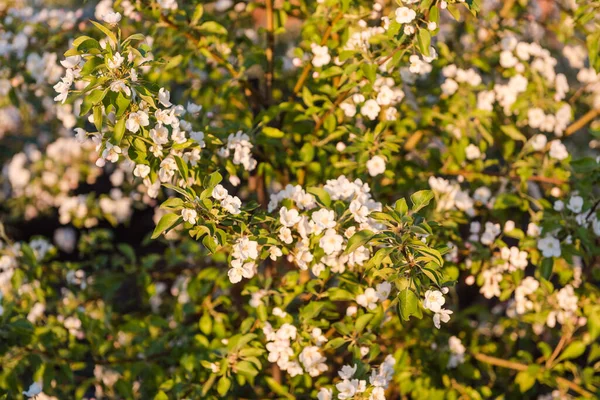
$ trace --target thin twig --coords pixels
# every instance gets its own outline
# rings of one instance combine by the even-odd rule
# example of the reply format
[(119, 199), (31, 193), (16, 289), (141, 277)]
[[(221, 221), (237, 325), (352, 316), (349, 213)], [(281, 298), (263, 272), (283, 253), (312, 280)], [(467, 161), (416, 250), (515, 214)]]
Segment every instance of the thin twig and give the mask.
[(409, 137), (404, 146), (404, 150), (406, 151), (410, 151), (414, 150), (419, 142), (423, 136), (423, 131), (419, 130), (417, 130)]
[(451, 386), (458, 391), (461, 395), (461, 399), (463, 398), (468, 399), (472, 399), (472, 398), (466, 391), (464, 387), (464, 386), (459, 383), (454, 379), (452, 379), (451, 382)]
[[(388, 61), (393, 58), (394, 55), (401, 50), (406, 50), (404, 47), (400, 46), (395, 49), (389, 55), (382, 59), (377, 62), (377, 65), (381, 66), (382, 65), (383, 65)], [(402, 43), (400, 44), (403, 44), (403, 40)]]
[(552, 364), (556, 358), (557, 357), (571, 335), (569, 334), (564, 334), (561, 338), (559, 342), (551, 355), (548, 359), (545, 364), (546, 368), (551, 368)]
[(579, 119), (569, 126), (565, 131), (565, 136), (569, 136), (577, 131), (582, 128), (599, 115), (600, 111), (599, 109), (592, 109), (585, 114)]
[(590, 210), (589, 211), (586, 217), (586, 220), (590, 218), (593, 214), (600, 204), (600, 199), (598, 199), (594, 204)]
[(474, 357), (478, 360), (485, 363), (501, 367), (521, 371), (527, 370), (527, 365), (516, 362), (511, 361), (498, 358), (480, 353), (474, 353)]
[[(481, 172), (460, 170), (456, 171), (452, 171), (442, 170), (442, 174), (449, 175), (459, 176), (460, 175), (467, 177), (472, 176), (479, 174), (494, 177), (507, 177), (514, 181), (519, 181), (521, 178), (518, 176), (508, 176), (504, 173), (496, 172)], [(560, 185), (567, 183), (566, 181), (555, 178), (542, 176), (531, 176), (526, 180), (530, 181)]]
[(342, 92), (336, 99), (332, 105), (323, 116), (323, 117), (318, 120), (316, 125), (313, 132), (317, 132), (322, 126), (326, 118), (335, 111), (340, 104), (345, 100), (350, 92), (350, 90), (349, 90)]
[[(298, 94), (302, 88), (309, 74), (312, 67), (312, 63), (308, 62), (303, 69), (299, 79), (294, 87), (293, 92), (294, 95)], [(320, 44), (322, 46), (326, 44), (332, 32), (333, 26), (343, 17), (343, 12), (339, 12), (328, 27), (324, 34)]]

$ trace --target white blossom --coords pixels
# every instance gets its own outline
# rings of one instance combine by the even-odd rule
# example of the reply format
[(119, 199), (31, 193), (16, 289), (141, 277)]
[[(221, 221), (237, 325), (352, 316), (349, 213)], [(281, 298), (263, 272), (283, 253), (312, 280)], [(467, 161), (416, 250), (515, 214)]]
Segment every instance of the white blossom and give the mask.
[(396, 22), (400, 23), (401, 24), (406, 24), (412, 22), (416, 17), (416, 13), (414, 10), (407, 7), (400, 7), (395, 10), (395, 16)]
[(538, 240), (537, 245), (538, 249), (541, 251), (544, 257), (560, 257), (561, 253), (561, 248), (559, 240), (552, 236), (546, 236)]
[(442, 293), (438, 290), (430, 290), (432, 289), (426, 291), (424, 298), (423, 303), (424, 308), (428, 309), (436, 313), (440, 312), (441, 308), (445, 303), (445, 299)]
[(181, 212), (182, 217), (185, 222), (189, 222), (190, 224), (195, 225), (197, 220), (197, 214), (196, 210), (187, 208), (183, 208)]
[(385, 159), (382, 157), (377, 155), (372, 157), (369, 161), (367, 161), (366, 165), (370, 176), (374, 177), (385, 172), (386, 164)]

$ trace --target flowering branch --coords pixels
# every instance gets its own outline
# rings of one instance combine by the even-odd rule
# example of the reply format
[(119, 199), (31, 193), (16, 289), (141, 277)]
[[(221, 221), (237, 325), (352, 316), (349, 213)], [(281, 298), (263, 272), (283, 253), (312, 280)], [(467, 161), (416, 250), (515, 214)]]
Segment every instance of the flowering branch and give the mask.
[[(312, 68), (312, 65), (309, 61), (304, 67), (299, 78), (294, 87), (292, 92), (294, 95), (298, 94), (301, 90)], [(332, 32), (333, 27), (340, 21), (343, 16), (343, 12), (340, 11), (334, 18), (328, 26), (326, 30), (323, 35), (320, 45), (325, 46)]]

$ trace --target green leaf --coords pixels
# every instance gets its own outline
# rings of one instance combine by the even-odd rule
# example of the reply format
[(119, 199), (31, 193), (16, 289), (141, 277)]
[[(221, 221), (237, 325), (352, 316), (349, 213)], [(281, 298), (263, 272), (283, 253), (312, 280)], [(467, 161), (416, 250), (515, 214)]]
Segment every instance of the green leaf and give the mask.
[(134, 40), (138, 41), (142, 41), (146, 40), (146, 36), (145, 35), (140, 33), (136, 33), (131, 35), (124, 40), (123, 43), (127, 43)]
[(175, 209), (183, 206), (184, 203), (182, 199), (177, 197), (172, 197), (163, 202), (160, 207), (164, 209)]
[(379, 270), (382, 265), (383, 261), (394, 251), (394, 247), (385, 247), (379, 249), (371, 259), (367, 261), (364, 266), (365, 270), (375, 267)]
[(425, 28), (421, 29), (419, 29), (417, 40), (418, 47), (422, 55), (429, 57), (430, 55), (431, 33)]
[(195, 9), (192, 17), (190, 23), (193, 26), (197, 24), (202, 17), (204, 12), (204, 10), (202, 4), (198, 4)]
[(169, 213), (162, 216), (159, 222), (155, 228), (151, 239), (155, 239), (162, 234), (162, 233), (171, 229), (176, 225), (183, 221), (183, 220), (178, 214)]
[(202, 332), (206, 335), (210, 335), (212, 331), (212, 319), (209, 313), (205, 312), (200, 319), (199, 323), (199, 327)]
[[(76, 54), (69, 54), (74, 55), (81, 53), (86, 53), (90, 52), (90, 50), (94, 49), (101, 50), (100, 44), (97, 40), (92, 38), (88, 36), (82, 36), (74, 40), (73, 44), (73, 48), (77, 50)], [(66, 52), (65, 57), (69, 56)]]
[(199, 30), (205, 33), (209, 33), (219, 35), (227, 35), (228, 32), (226, 28), (214, 21), (208, 21), (201, 24), (198, 28)]
[(333, 65), (335, 66), (330, 66), (319, 74), (319, 78), (322, 79), (330, 78), (335, 76), (342, 75), (344, 71), (341, 67), (337, 66)]
[(362, 230), (355, 233), (348, 241), (347, 246), (343, 254), (347, 254), (351, 253), (361, 246), (365, 245), (375, 235), (372, 231), (368, 230)]
[(116, 37), (115, 34), (106, 27), (103, 25), (95, 21), (91, 21), (91, 23), (104, 33), (114, 44), (117, 44), (118, 42)]
[(169, 379), (161, 384), (159, 388), (161, 390), (165, 391), (169, 391), (173, 388), (174, 384), (174, 383), (173, 379)]
[(435, 6), (431, 8), (429, 12), (429, 21), (436, 22), (439, 27), (439, 8), (436, 6)]
[(273, 392), (274, 393), (284, 397), (291, 400), (295, 399), (296, 398), (292, 395), (287, 387), (282, 385), (272, 378), (267, 376), (265, 376), (266, 383)]
[(515, 382), (519, 385), (519, 390), (523, 393), (530, 389), (534, 384), (535, 384), (536, 380), (535, 376), (532, 376), (529, 371), (525, 370), (527, 371), (522, 371), (517, 374), (515, 378)]
[(9, 92), (9, 98), (11, 102), (15, 107), (19, 108), (20, 106), (20, 101), (16, 91), (15, 88), (12, 88)]
[(335, 301), (345, 301), (352, 300), (356, 297), (353, 294), (346, 290), (340, 288), (334, 287), (329, 289), (328, 289), (327, 293), (330, 300)]
[(121, 142), (125, 133), (125, 123), (126, 117), (122, 116), (116, 123), (114, 127), (113, 138), (114, 144), (118, 146)]
[(96, 128), (100, 133), (102, 129), (103, 117), (103, 113), (102, 106), (100, 105), (96, 105), (93, 110), (93, 114), (94, 124)]
[(211, 374), (207, 381), (203, 384), (202, 389), (202, 396), (205, 396), (212, 387), (217, 377), (217, 375), (213, 374)]
[(131, 263), (135, 263), (136, 257), (135, 250), (129, 245), (125, 243), (118, 243), (117, 247), (121, 253), (122, 253), (128, 258)]
[(541, 266), (540, 273), (543, 278), (547, 280), (549, 280), (552, 274), (554, 261), (553, 258), (544, 258)]
[(228, 392), (231, 386), (231, 382), (230, 379), (225, 376), (222, 376), (219, 380), (217, 384), (217, 391), (220, 396), (225, 396)]
[(188, 166), (186, 162), (180, 157), (174, 157), (175, 160), (178, 168), (178, 170), (181, 176), (184, 180), (187, 180), (189, 173)]
[(75, 48), (70, 48), (70, 49), (66, 51), (63, 55), (65, 58), (73, 56), (79, 55), (82, 53)]
[(407, 199), (402, 198), (398, 200), (397, 200), (395, 204), (394, 209), (402, 216), (406, 215), (408, 211), (408, 206), (406, 200)]
[(511, 125), (506, 125), (500, 127), (503, 133), (504, 133), (508, 136), (514, 140), (519, 141), (525, 142), (528, 140), (527, 139), (515, 126)]
[(258, 374), (258, 370), (256, 368), (253, 364), (247, 361), (240, 361), (234, 367), (237, 372), (238, 373), (248, 378), (252, 378), (256, 376)]
[(269, 127), (263, 127), (262, 132), (265, 136), (273, 138), (280, 138), (284, 137), (285, 133), (280, 130), (275, 128)]
[(202, 242), (205, 247), (212, 253), (215, 253), (217, 249), (217, 244), (214, 239), (211, 235), (207, 235), (203, 237)]
[(172, 69), (180, 65), (183, 60), (183, 55), (180, 54), (173, 57), (169, 58), (167, 63), (164, 68), (167, 70)]
[(428, 205), (434, 196), (433, 192), (430, 190), (423, 190), (415, 193), (410, 196), (411, 200), (413, 204), (412, 211), (417, 212)]
[(325, 190), (321, 188), (311, 187), (307, 189), (307, 192), (313, 195), (319, 203), (328, 208), (330, 207), (331, 203), (331, 199), (329, 193)]
[(84, 65), (81, 70), (81, 74), (84, 76), (91, 74), (97, 67), (104, 64), (104, 60), (98, 57), (94, 56), (93, 56), (88, 59)]
[(336, 349), (340, 347), (346, 343), (346, 339), (340, 337), (330, 340), (325, 344), (324, 349), (325, 350), (332, 349)]
[(311, 162), (314, 158), (315, 152), (315, 148), (309, 143), (305, 143), (300, 150), (299, 154), (300, 158), (303, 162), (307, 163)]
[(318, 316), (322, 309), (325, 307), (326, 303), (322, 302), (313, 301), (308, 304), (301, 309), (299, 316), (302, 320), (310, 320)]
[(593, 307), (585, 308), (587, 317), (587, 327), (590, 335), (590, 339), (592, 342), (595, 341), (598, 336), (600, 336), (600, 306)]
[(585, 351), (587, 346), (581, 341), (574, 341), (566, 347), (557, 360), (560, 361), (577, 358), (581, 356)]
[(439, 251), (430, 247), (428, 247), (424, 245), (417, 245), (419, 246), (414, 246), (414, 249), (418, 252), (426, 256), (427, 259), (430, 260), (436, 264), (440, 267), (443, 265), (443, 259)]
[(73, 40), (72, 45), (75, 49), (76, 48), (81, 44), (87, 40), (96, 40), (89, 36), (83, 35), (81, 36), (79, 36)]
[(109, 88), (103, 89), (105, 90), (99, 89), (93, 90), (84, 97), (82, 105), (80, 111), (80, 116), (84, 116), (91, 110), (93, 106), (100, 104), (108, 92)]
[(434, 0), (421, 0), (419, 6), (419, 10), (424, 13), (425, 12), (430, 8), (433, 1)]
[(138, 93), (137, 93), (140, 97), (140, 98), (150, 105), (155, 108), (156, 106), (154, 99), (155, 95), (151, 93), (148, 89), (142, 86), (143, 87), (138, 87)]
[(369, 313), (370, 314), (364, 314), (357, 318), (356, 322), (355, 323), (355, 328), (356, 332), (360, 334), (371, 320), (373, 319), (374, 315)]
[(466, 0), (465, 3), (466, 6), (472, 14), (473, 15), (475, 16), (480, 10), (480, 0)]
[(418, 297), (410, 288), (406, 288), (400, 292), (398, 298), (399, 302), (398, 306), (398, 310), (401, 317), (404, 321), (409, 321), (410, 316), (418, 314)]
[(365, 76), (369, 81), (371, 84), (375, 81), (377, 73), (377, 67), (379, 67), (375, 64), (365, 63), (361, 65), (361, 69), (363, 72)]
[(211, 190), (215, 188), (217, 184), (219, 184), (223, 179), (222, 175), (217, 171), (216, 171), (212, 173), (204, 180), (204, 187)]
[(307, 86), (304, 86), (302, 89), (302, 98), (305, 104), (310, 107), (311, 106), (313, 106), (314, 102), (314, 98)]
[(456, 4), (448, 4), (448, 6), (446, 10), (449, 12), (456, 21), (461, 21), (461, 15), (460, 10)]
[(594, 68), (596, 72), (600, 72), (600, 32), (596, 32), (588, 35), (586, 39), (589, 59), (590, 65)]
[(165, 393), (165, 392), (161, 390), (161, 391), (158, 392), (154, 398), (154, 400), (169, 400), (168, 396)]
[(421, 270), (432, 282), (439, 286), (440, 284), (439, 276), (437, 272), (429, 268), (424, 267)]
[(499, 210), (513, 208), (522, 207), (523, 201), (518, 195), (511, 193), (504, 193), (497, 196), (496, 200), (494, 203), (494, 209)]
[(167, 188), (177, 192), (184, 196), (186, 199), (191, 201), (193, 198), (185, 189), (169, 184), (163, 183), (163, 187), (164, 186)]
[(119, 118), (126, 112), (129, 107), (131, 103), (131, 99), (127, 97), (126, 96), (123, 92), (119, 92), (117, 95), (116, 100), (116, 108), (117, 110), (115, 115), (118, 119)]

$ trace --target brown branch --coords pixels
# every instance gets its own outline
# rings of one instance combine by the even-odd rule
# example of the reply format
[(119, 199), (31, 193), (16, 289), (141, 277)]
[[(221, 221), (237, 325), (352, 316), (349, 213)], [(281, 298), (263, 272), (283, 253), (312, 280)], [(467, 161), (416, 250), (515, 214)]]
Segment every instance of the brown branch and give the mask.
[(323, 117), (318, 120), (316, 125), (313, 132), (317, 132), (322, 126), (326, 118), (335, 111), (340, 104), (346, 99), (350, 91), (351, 90), (347, 90), (347, 91), (342, 92), (336, 99), (332, 105), (323, 116)]
[[(295, 95), (299, 93), (303, 86), (309, 74), (312, 67), (312, 63), (308, 62), (303, 69), (299, 79), (293, 89), (293, 94)], [(327, 41), (331, 35), (333, 27), (343, 16), (343, 12), (339, 12), (333, 20), (326, 30), (320, 43), (321, 46), (326, 45)]]
[(513, 8), (515, 1), (516, 0), (506, 0), (500, 12), (500, 16), (503, 18), (508, 18), (510, 14), (510, 12)]
[(458, 391), (461, 395), (460, 399), (472, 399), (472, 398), (466, 391), (464, 386), (459, 383), (454, 379), (451, 379), (451, 386)]
[(600, 114), (600, 109), (592, 109), (585, 114), (579, 119), (569, 126), (565, 131), (565, 136), (569, 136), (585, 126), (586, 125)]
[(476, 359), (480, 361), (488, 364), (510, 369), (521, 371), (527, 370), (527, 365), (516, 362), (511, 361), (498, 358), (480, 353), (473, 354)]
[(266, 86), (266, 90), (265, 97), (267, 106), (271, 105), (274, 75), (274, 50), (275, 46), (274, 29), (274, 23), (273, 0), (265, 0), (266, 10), (267, 34), (267, 45), (265, 53), (267, 61), (267, 68), (265, 76)]
[(394, 55), (401, 50), (406, 49), (400, 46), (395, 49), (389, 55), (382, 59), (377, 62), (377, 65), (381, 66), (382, 65), (383, 65), (388, 61), (393, 58)]
[(548, 359), (545, 364), (546, 368), (550, 368), (551, 367), (553, 362), (559, 354), (562, 349), (570, 337), (572, 335), (568, 334), (564, 334), (561, 338), (559, 342), (551, 355)]
[(586, 220), (590, 218), (596, 210), (600, 204), (600, 199), (598, 199), (591, 208), (588, 213), (586, 217)]
[[(524, 364), (494, 357), (479, 353), (474, 353), (473, 356), (478, 360), (485, 363), (492, 365), (514, 370), (521, 371), (526, 371), (528, 368), (528, 366)], [(556, 382), (561, 385), (566, 387), (576, 392), (582, 396), (586, 398), (591, 398), (595, 396), (590, 392), (573, 382), (572, 382), (565, 378), (560, 377), (556, 377)]]
[[(497, 172), (484, 172), (468, 171), (462, 170), (454, 171), (442, 170), (441, 174), (458, 176), (461, 175), (466, 177), (473, 176), (479, 174), (494, 177), (507, 177), (514, 181), (518, 181), (522, 178), (513, 175), (507, 176), (506, 174)], [(568, 183), (566, 181), (555, 178), (542, 176), (531, 176), (526, 180), (530, 181), (560, 185)]]
[(409, 137), (404, 146), (404, 150), (406, 151), (410, 151), (414, 150), (419, 142), (423, 136), (423, 131), (419, 130), (417, 130)]

